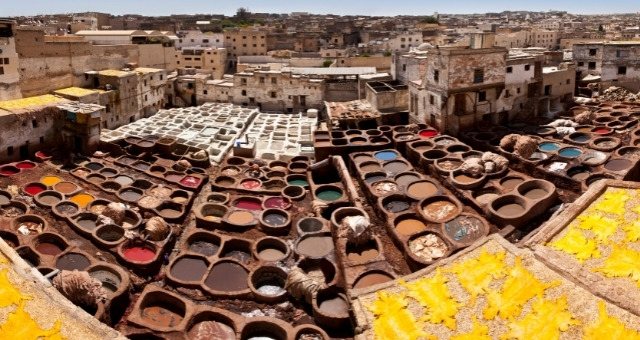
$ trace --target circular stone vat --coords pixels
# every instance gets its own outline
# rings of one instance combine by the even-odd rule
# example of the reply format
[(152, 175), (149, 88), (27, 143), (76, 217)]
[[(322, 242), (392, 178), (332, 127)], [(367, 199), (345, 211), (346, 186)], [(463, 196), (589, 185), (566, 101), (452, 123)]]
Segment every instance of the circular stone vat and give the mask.
[(619, 158), (617, 159), (612, 159), (605, 163), (604, 168), (608, 170), (617, 172), (618, 171), (624, 171), (630, 168), (633, 164), (633, 162), (627, 159), (623, 159)]
[(227, 212), (228, 208), (224, 205), (213, 203), (204, 203), (199, 208), (199, 213), (197, 210), (196, 218), (205, 226), (213, 226), (217, 224), (221, 223), (224, 216)]
[(83, 230), (87, 232), (91, 232), (98, 227), (99, 219), (98, 215), (88, 212), (83, 212), (73, 217), (73, 221), (76, 226)]
[(286, 296), (287, 292), (285, 289), (285, 285), (287, 278), (287, 273), (281, 268), (274, 266), (262, 266), (253, 271), (250, 275), (249, 279), (250, 287), (256, 297), (260, 301), (274, 303), (272, 302), (281, 301)]
[(554, 152), (560, 149), (560, 145), (556, 143), (550, 142), (543, 142), (538, 145), (538, 150), (542, 152)]
[(591, 137), (589, 134), (580, 132), (574, 132), (568, 136), (568, 139), (575, 143), (580, 144), (584, 144), (588, 143), (591, 139)]
[(489, 231), (489, 228), (486, 223), (479, 218), (475, 216), (467, 214), (461, 214), (461, 215), (446, 223), (443, 228), (445, 236), (456, 243), (465, 246), (472, 244), (477, 240), (487, 235)]
[(2, 238), (10, 247), (15, 248), (19, 246), (20, 246), (20, 244), (18, 236), (14, 233), (7, 230), (0, 230), (0, 238)]
[(236, 333), (237, 333), (235, 324), (231, 318), (220, 312), (209, 310), (206, 310), (199, 312), (192, 318), (190, 322), (193, 325), (188, 328), (187, 337), (189, 339), (236, 340), (237, 338)]
[(236, 184), (236, 180), (234, 178), (226, 176), (218, 176), (214, 181), (215, 184), (219, 186), (226, 187), (231, 187), (235, 185)]
[(106, 244), (113, 245), (117, 244), (124, 240), (125, 229), (120, 226), (113, 224), (108, 224), (102, 226), (97, 229), (95, 233), (96, 237)]
[(496, 215), (505, 221), (516, 221), (524, 216), (527, 212), (527, 203), (522, 197), (514, 195), (505, 195), (497, 198), (491, 203), (490, 208)]
[(376, 158), (373, 157), (368, 154), (357, 154), (354, 156), (352, 156), (354, 163), (359, 164), (359, 163), (368, 162), (377, 162)]
[(31, 182), (33, 183), (29, 183), (24, 186), (23, 185), (22, 191), (26, 194), (30, 196), (35, 196), (44, 191), (47, 190), (47, 186), (39, 182)]
[(158, 215), (163, 218), (169, 221), (176, 221), (181, 218), (184, 213), (184, 207), (177, 203), (170, 201), (166, 201), (161, 204), (155, 209)]
[(77, 204), (74, 203), (69, 201), (62, 201), (53, 206), (53, 211), (59, 216), (64, 217), (68, 217), (74, 215), (80, 210)]
[(239, 292), (249, 289), (248, 278), (249, 271), (241, 264), (235, 260), (223, 259), (214, 263), (204, 282), (205, 286), (210, 289), (217, 292), (226, 293)]
[(616, 152), (618, 156), (627, 158), (631, 157), (636, 158), (640, 157), (640, 147), (632, 146), (627, 146), (619, 148)]
[(594, 166), (600, 165), (604, 163), (607, 159), (608, 155), (602, 152), (598, 151), (591, 151), (584, 153), (582, 157), (582, 161), (585, 165)]
[(427, 230), (427, 225), (414, 214), (404, 214), (397, 217), (394, 221), (394, 229), (396, 233), (402, 237), (407, 237)]
[(379, 256), (381, 247), (378, 243), (377, 238), (373, 238), (361, 244), (355, 244), (347, 241), (346, 248), (346, 254), (347, 260), (353, 264), (362, 264), (370, 262), (374, 262)]
[(489, 203), (500, 195), (500, 190), (492, 186), (490, 187), (483, 188), (478, 190), (473, 193), (473, 196), (476, 201), (481, 204), (489, 204)]
[(405, 189), (406, 190), (410, 184), (417, 181), (421, 179), (421, 175), (415, 172), (402, 172), (404, 173), (397, 174), (394, 179), (397, 184), (401, 189)]
[(614, 177), (604, 174), (594, 174), (585, 180), (585, 183), (587, 188), (592, 185), (596, 183), (601, 180), (606, 180), (611, 179)]
[(118, 177), (113, 178), (113, 181), (117, 183), (122, 187), (126, 186), (131, 185), (134, 181), (131, 177), (123, 175), (116, 176)]
[(524, 182), (524, 178), (517, 176), (507, 176), (500, 180), (500, 186), (502, 186), (506, 191), (510, 191), (512, 190), (521, 183)]
[(406, 161), (396, 160), (395, 161), (391, 161), (384, 164), (382, 168), (387, 173), (393, 176), (408, 170), (412, 168), (411, 167)]
[(263, 208), (268, 209), (281, 209), (285, 210), (290, 208), (291, 206), (291, 201), (289, 198), (281, 196), (276, 196), (274, 197), (270, 197), (265, 199), (263, 203)]
[(60, 193), (56, 191), (50, 190), (45, 190), (36, 195), (34, 199), (38, 205), (45, 207), (50, 208), (58, 203), (64, 199), (64, 196)]
[(423, 158), (431, 162), (445, 157), (449, 154), (447, 152), (442, 150), (437, 149), (433, 149), (431, 150), (425, 151), (422, 155)]
[(89, 267), (91, 263), (88, 257), (81, 253), (69, 252), (59, 257), (56, 261), (55, 267), (61, 270), (77, 270), (82, 271)]
[(260, 199), (253, 197), (241, 197), (233, 201), (232, 206), (239, 209), (249, 210), (254, 211), (258, 211), (262, 209), (262, 202)]
[(119, 253), (121, 253), (122, 257), (127, 261), (138, 264), (148, 264), (152, 262), (156, 259), (157, 255), (157, 247), (149, 242), (139, 243), (141, 242), (126, 242), (121, 245)]
[(79, 207), (83, 209), (87, 207), (87, 205), (91, 203), (95, 198), (91, 195), (86, 193), (78, 193), (80, 194), (73, 195), (69, 200), (72, 202), (76, 203)]
[(94, 162), (90, 162), (86, 164), (85, 163), (84, 167), (89, 169), (93, 171), (97, 171), (103, 168), (105, 166), (100, 163)]
[(613, 137), (601, 137), (594, 139), (592, 143), (593, 148), (604, 151), (610, 151), (616, 148), (621, 144), (620, 139)]
[(315, 196), (319, 199), (326, 202), (332, 202), (340, 199), (343, 197), (343, 193), (342, 189), (336, 186), (332, 185), (324, 185), (317, 188), (315, 192)]
[(379, 181), (386, 180), (387, 178), (387, 174), (381, 171), (376, 171), (372, 172), (369, 172), (364, 174), (364, 179), (365, 183), (372, 184), (373, 184)]
[(462, 144), (455, 144), (448, 146), (446, 149), (447, 152), (452, 153), (461, 153), (471, 151), (471, 149), (469, 146)]
[(259, 259), (266, 262), (276, 262), (281, 261), (285, 259), (289, 256), (290, 252), (289, 248), (285, 242), (277, 238), (273, 237), (264, 237), (259, 240), (254, 244), (253, 249), (254, 255)]
[(216, 255), (221, 245), (221, 241), (219, 236), (206, 232), (195, 232), (189, 236), (187, 240), (188, 250), (195, 253), (200, 254), (207, 257)]
[(249, 211), (243, 210), (231, 210), (226, 216), (224, 220), (233, 226), (247, 227), (248, 226), (255, 225), (258, 221), (254, 214)]
[(228, 194), (215, 192), (210, 194), (207, 197), (207, 202), (212, 203), (224, 204), (228, 202), (229, 199)]
[(394, 278), (392, 275), (384, 271), (378, 270), (371, 270), (363, 273), (356, 279), (353, 285), (353, 289), (359, 289), (368, 287), (387, 282), (393, 280)]
[(420, 203), (420, 210), (422, 214), (429, 222), (440, 223), (446, 222), (454, 218), (460, 214), (461, 208), (458, 203), (454, 201), (454, 199), (448, 196), (440, 195), (432, 196), (425, 199)]
[(10, 165), (7, 165), (0, 167), (0, 175), (5, 176), (11, 176), (19, 173), (20, 171), (20, 169), (14, 166)]
[(91, 183), (97, 185), (101, 185), (106, 179), (107, 178), (99, 174), (91, 174), (87, 176), (86, 175), (86, 180)]
[(119, 172), (115, 169), (111, 168), (104, 168), (100, 170), (99, 173), (107, 178), (115, 177), (118, 173)]
[(181, 283), (196, 283), (202, 280), (208, 268), (209, 264), (205, 258), (199, 256), (189, 255), (177, 257), (169, 266), (169, 275), (175, 280)]
[(67, 242), (60, 236), (56, 234), (52, 233), (46, 233), (46, 232), (39, 235), (32, 241), (34, 248), (40, 255), (51, 256), (55, 256), (63, 252), (68, 246)]
[(369, 162), (363, 162), (358, 165), (359, 170), (362, 172), (374, 172), (382, 170), (382, 169), (381, 165), (377, 162), (371, 161), (367, 161)]
[(607, 127), (603, 127), (599, 126), (592, 129), (591, 132), (598, 135), (608, 135), (614, 132), (613, 131), (611, 128)]
[(281, 326), (273, 322), (266, 320), (270, 318), (261, 318), (264, 320), (255, 320), (253, 317), (244, 327), (240, 336), (241, 340), (287, 340), (287, 331)]
[(425, 139), (436, 137), (439, 133), (437, 130), (430, 128), (426, 129), (425, 129), (418, 132), (419, 137)]
[(247, 190), (257, 190), (262, 186), (262, 182), (260, 180), (256, 179), (245, 179), (240, 182), (240, 187)]
[(41, 183), (49, 187), (51, 187), (58, 183), (62, 181), (62, 180), (60, 177), (52, 175), (47, 175), (43, 177), (40, 180)]
[(322, 230), (325, 224), (319, 219), (315, 217), (305, 217), (297, 221), (297, 226), (299, 234), (310, 233), (318, 232)]
[(302, 237), (297, 241), (296, 246), (296, 252), (302, 256), (313, 258), (321, 258), (326, 256), (330, 254), (334, 251), (334, 246), (332, 238), (330, 234), (322, 233), (315, 234), (308, 234)]
[(286, 176), (286, 180), (287, 184), (291, 186), (299, 186), (305, 188), (309, 186), (309, 183), (305, 175), (301, 175), (294, 174)]
[(411, 207), (411, 203), (406, 196), (397, 194), (393, 194), (388, 196), (381, 199), (380, 204), (386, 212), (391, 214), (395, 214), (409, 210)]
[(125, 202), (134, 203), (140, 200), (144, 193), (142, 190), (136, 188), (130, 187), (128, 188), (124, 188), (118, 191), (117, 196)]
[(389, 194), (398, 192), (398, 188), (397, 184), (393, 181), (389, 180), (381, 180), (371, 184), (371, 189), (374, 195), (375, 195), (379, 197), (389, 195)]
[(533, 200), (539, 200), (548, 197), (555, 192), (556, 188), (553, 184), (547, 181), (538, 179), (529, 180), (521, 184), (517, 187), (517, 192), (521, 195), (528, 199)]
[(286, 211), (279, 209), (267, 209), (262, 212), (260, 219), (262, 224), (262, 228), (268, 233), (273, 233), (280, 234), (287, 233), (289, 229), (291, 221), (289, 215)]
[(385, 150), (374, 153), (374, 157), (379, 160), (382, 161), (389, 161), (397, 159), (399, 155), (396, 151), (390, 150)]
[(464, 173), (462, 169), (458, 169), (453, 171), (449, 175), (450, 180), (457, 188), (464, 189), (472, 189), (477, 187), (483, 184), (486, 179), (486, 175), (474, 176)]
[(435, 161), (434, 165), (438, 171), (442, 174), (447, 174), (454, 170), (458, 169), (462, 164), (463, 162), (461, 159), (457, 158), (450, 157), (446, 157)]
[(16, 167), (20, 169), (32, 169), (36, 167), (36, 163), (29, 161), (23, 161), (16, 163)]
[(22, 215), (15, 218), (11, 221), (12, 230), (17, 232), (20, 235), (34, 235), (42, 233), (45, 228), (46, 228), (47, 224), (44, 219), (39, 216), (35, 215)]
[(113, 294), (119, 291), (123, 282), (122, 277), (120, 273), (109, 266), (103, 265), (95, 265), (88, 269), (89, 276), (100, 281), (102, 283), (102, 287), (106, 290), (108, 294)]
[(452, 252), (451, 248), (439, 234), (430, 231), (426, 231), (412, 236), (407, 243), (407, 252), (410, 257), (421, 263), (431, 263), (434, 261), (447, 256)]
[(75, 184), (71, 182), (63, 181), (58, 183), (53, 186), (53, 189), (65, 195), (71, 195), (78, 191), (79, 187)]
[(584, 166), (575, 166), (567, 170), (567, 176), (579, 182), (581, 182), (591, 175), (591, 171), (588, 167)]

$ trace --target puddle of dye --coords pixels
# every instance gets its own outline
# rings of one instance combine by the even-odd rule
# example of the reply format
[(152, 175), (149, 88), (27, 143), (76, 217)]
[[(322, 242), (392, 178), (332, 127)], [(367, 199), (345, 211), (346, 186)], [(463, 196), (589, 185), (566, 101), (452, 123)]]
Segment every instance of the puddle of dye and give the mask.
[(348, 316), (349, 307), (347, 303), (343, 298), (338, 296), (334, 298), (325, 300), (320, 303), (318, 307), (323, 312), (330, 315)]
[(455, 181), (459, 182), (464, 184), (471, 183), (478, 181), (479, 178), (476, 178), (465, 174), (461, 174), (454, 177)]
[(548, 143), (543, 143), (539, 144), (538, 149), (544, 152), (552, 152), (557, 150), (561, 147), (557, 144), (555, 143), (546, 142)]
[(129, 185), (135, 181), (130, 177), (126, 176), (119, 176), (115, 178), (114, 181), (122, 186), (126, 186)]
[(90, 203), (95, 199), (92, 195), (84, 193), (80, 194), (75, 195), (69, 199), (71, 201), (75, 203), (79, 206), (79, 207), (84, 209)]
[(140, 262), (147, 262), (152, 260), (155, 256), (155, 252), (151, 248), (142, 246), (136, 246), (124, 249), (123, 253), (124, 257), (128, 260)]
[(258, 252), (258, 257), (264, 261), (269, 261), (274, 262), (279, 261), (285, 258), (286, 254), (282, 251), (278, 249), (274, 248), (266, 248)]
[(247, 189), (252, 190), (256, 189), (261, 186), (261, 185), (260, 181), (256, 180), (243, 180), (241, 184), (243, 188)]
[(406, 201), (394, 200), (395, 201), (391, 201), (384, 204), (384, 209), (392, 213), (397, 213), (408, 210), (409, 209), (411, 205), (407, 202)]
[(625, 170), (631, 167), (632, 163), (630, 160), (626, 159), (614, 159), (606, 163), (604, 167), (609, 170), (614, 171), (620, 171)]
[(69, 194), (74, 192), (79, 188), (74, 183), (68, 182), (58, 182), (54, 187), (55, 190), (64, 194)]
[(439, 134), (437, 133), (439, 132), (432, 130), (422, 130), (424, 131), (420, 131), (419, 136), (425, 139), (431, 138)]
[(566, 149), (562, 149), (559, 151), (559, 155), (566, 158), (575, 158), (579, 157), (582, 153), (583, 152), (579, 149), (575, 148), (564, 148)]
[(611, 130), (607, 128), (595, 128), (593, 131), (594, 133), (599, 134), (606, 134), (611, 132)]
[(378, 171), (381, 169), (380, 165), (375, 163), (370, 163), (372, 164), (365, 164), (360, 166), (360, 169), (364, 172), (369, 172)]
[(158, 306), (152, 306), (144, 309), (141, 314), (142, 317), (146, 322), (156, 326), (163, 327), (174, 327), (178, 324), (183, 320), (183, 316), (180, 315), (168, 309)]
[(62, 181), (62, 179), (56, 176), (46, 176), (42, 178), (40, 182), (45, 185), (48, 186), (53, 186), (58, 183)]
[(45, 242), (41, 242), (36, 245), (35, 248), (38, 252), (45, 255), (49, 255), (54, 256), (62, 252), (63, 249), (57, 245), (53, 243)]
[(427, 227), (422, 221), (415, 219), (405, 219), (396, 224), (395, 230), (400, 234), (405, 236), (409, 236), (427, 229)]
[(167, 218), (177, 218), (181, 216), (182, 214), (182, 212), (178, 210), (171, 208), (164, 208), (159, 211), (160, 215)]
[(200, 178), (192, 176), (185, 176), (181, 181), (180, 179), (180, 183), (188, 187), (196, 187), (200, 184), (201, 180)]
[(430, 203), (422, 209), (427, 217), (436, 222), (444, 222), (450, 220), (458, 214), (458, 207), (450, 201), (445, 200), (441, 200)]
[(356, 281), (353, 288), (358, 289), (367, 287), (386, 282), (391, 281), (393, 278), (387, 275), (379, 273), (370, 273), (363, 276)]
[(34, 184), (29, 184), (24, 188), (25, 192), (32, 196), (34, 196), (41, 192), (45, 190), (42, 186)]
[(76, 222), (81, 228), (88, 230), (92, 230), (96, 228), (97, 226), (97, 225), (96, 221), (89, 219), (81, 219)]
[(64, 215), (71, 215), (75, 214), (78, 210), (78, 209), (75, 205), (69, 204), (62, 204), (57, 206), (56, 207), (56, 211), (61, 214)]
[(31, 169), (35, 167), (35, 164), (34, 164), (30, 162), (20, 162), (16, 164), (16, 167), (20, 169)]
[(291, 207), (291, 203), (289, 201), (282, 197), (272, 197), (267, 199), (266, 199), (264, 203), (266, 208), (270, 208), (285, 209), (285, 210)]
[(398, 156), (398, 154), (396, 152), (392, 151), (382, 151), (374, 154), (374, 157), (380, 160), (385, 161), (393, 160), (397, 158)]
[(287, 217), (281, 214), (277, 213), (269, 213), (264, 216), (264, 220), (268, 225), (273, 226), (281, 226), (285, 224), (287, 220)]
[(529, 190), (524, 193), (524, 196), (530, 199), (539, 199), (544, 197), (548, 195), (548, 192), (545, 190), (541, 188), (534, 188), (530, 190)]
[(12, 167), (2, 167), (4, 168), (0, 168), (0, 174), (7, 176), (15, 175), (15, 174), (19, 173), (20, 170)]
[(372, 176), (365, 179), (365, 182), (371, 184), (385, 179), (388, 177), (382, 176)]
[(506, 189), (507, 190), (512, 190), (518, 185), (524, 181), (523, 179), (519, 178), (510, 178), (506, 180), (505, 180), (502, 182), (501, 183), (502, 187)]
[(197, 258), (183, 257), (175, 262), (171, 268), (170, 272), (173, 277), (179, 280), (185, 281), (189, 282), (198, 281), (203, 277), (208, 267), (205, 261)]
[(302, 255), (316, 258), (323, 257), (331, 253), (334, 249), (334, 245), (331, 237), (327, 236), (312, 236), (304, 239), (298, 243), (297, 248), (298, 253)]
[(429, 182), (417, 182), (410, 184), (407, 189), (407, 193), (414, 198), (420, 199), (428, 197), (433, 195), (437, 193), (438, 189), (433, 183)]
[(189, 250), (203, 255), (206, 256), (210, 256), (214, 255), (218, 252), (219, 246), (219, 245), (204, 241), (198, 241), (191, 243), (189, 246)]
[(56, 264), (56, 268), (63, 270), (72, 270), (76, 269), (81, 271), (87, 268), (90, 264), (89, 259), (85, 256), (81, 254), (74, 253), (70, 253), (62, 256), (57, 259)]
[(205, 281), (205, 285), (214, 290), (226, 292), (244, 290), (248, 288), (248, 284), (247, 280), (248, 276), (248, 272), (245, 268), (238, 264), (230, 262), (224, 262), (214, 265)]
[(374, 248), (369, 248), (371, 249), (367, 249), (360, 251), (357, 250), (351, 253), (348, 249), (347, 252), (347, 258), (349, 261), (356, 262), (367, 262), (374, 259), (379, 255), (379, 251), (378, 250)]
[(521, 214), (525, 211), (524, 207), (518, 204), (513, 203), (511, 204), (507, 204), (500, 207), (497, 211), (500, 214), (504, 216), (516, 216)]
[(303, 179), (293, 179), (288, 181), (288, 184), (293, 186), (297, 186), (306, 187), (309, 185), (308, 181), (307, 181)]
[(109, 242), (114, 242), (120, 240), (124, 235), (124, 230), (122, 229), (117, 228), (113, 227), (115, 228), (107, 228), (109, 229), (104, 228), (98, 232), (97, 236), (103, 240)]
[(408, 169), (408, 165), (403, 162), (391, 162), (384, 165), (383, 168), (385, 171), (391, 174), (397, 174), (402, 172)]
[(130, 190), (126, 190), (120, 193), (120, 196), (123, 200), (131, 202), (138, 201), (142, 196), (142, 194), (136, 191)]
[(221, 322), (211, 320), (201, 322), (195, 325), (189, 330), (188, 334), (188, 338), (191, 339), (205, 340), (205, 339), (228, 340), (236, 340), (236, 334), (233, 328)]
[(317, 192), (317, 197), (322, 200), (325, 201), (334, 201), (339, 199), (342, 197), (342, 193), (340, 191), (331, 189), (321, 189), (321, 190)]
[(590, 139), (591, 138), (587, 135), (583, 135), (581, 134), (576, 136), (575, 136), (571, 138), (574, 142), (579, 143), (585, 143), (589, 141)]
[(482, 236), (483, 228), (483, 224), (481, 220), (475, 217), (469, 216), (461, 216), (451, 221), (446, 223), (444, 228), (447, 235), (454, 240), (467, 243), (471, 242), (477, 239)]
[(247, 211), (233, 211), (228, 217), (229, 221), (233, 224), (239, 225), (243, 225), (251, 223), (255, 221), (255, 218), (253, 214)]

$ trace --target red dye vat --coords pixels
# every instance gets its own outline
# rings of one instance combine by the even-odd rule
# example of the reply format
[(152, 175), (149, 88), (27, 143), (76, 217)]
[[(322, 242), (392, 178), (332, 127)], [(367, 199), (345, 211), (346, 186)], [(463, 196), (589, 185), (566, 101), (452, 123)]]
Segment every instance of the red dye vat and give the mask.
[(238, 199), (240, 200), (236, 201), (235, 206), (236, 207), (240, 209), (253, 210), (261, 210), (261, 205), (259, 201), (252, 200), (248, 199)]
[(419, 136), (422, 138), (431, 138), (438, 135), (438, 132), (434, 130), (423, 130), (419, 132)]
[(259, 187), (260, 187), (260, 182), (256, 180), (246, 180), (241, 183), (241, 185), (246, 189), (255, 189)]
[(45, 190), (41, 185), (35, 184), (28, 184), (24, 189), (25, 192), (32, 196), (34, 196), (41, 192)]
[(30, 162), (20, 162), (16, 164), (16, 167), (20, 169), (31, 169), (35, 167), (35, 164)]
[(192, 176), (186, 176), (179, 182), (182, 184), (189, 187), (197, 187), (199, 184), (201, 180), (200, 178)]
[(43, 158), (47, 158), (50, 156), (45, 153), (46, 152), (41, 151), (37, 151), (35, 154), (35, 156), (42, 159)]
[(265, 207), (267, 208), (288, 209), (291, 205), (291, 203), (286, 199), (282, 197), (272, 197), (265, 200)]
[(124, 257), (128, 260), (139, 262), (148, 262), (152, 260), (155, 256), (155, 252), (151, 249), (147, 247), (143, 246), (137, 246), (133, 247), (124, 249), (123, 253)]
[(19, 171), (19, 170), (13, 167), (3, 167), (1, 168), (0, 169), (0, 174), (7, 176), (9, 176), (17, 174)]
[(610, 132), (611, 132), (611, 130), (607, 128), (601, 127), (602, 128), (597, 128), (593, 130), (594, 133), (599, 134), (606, 134)]

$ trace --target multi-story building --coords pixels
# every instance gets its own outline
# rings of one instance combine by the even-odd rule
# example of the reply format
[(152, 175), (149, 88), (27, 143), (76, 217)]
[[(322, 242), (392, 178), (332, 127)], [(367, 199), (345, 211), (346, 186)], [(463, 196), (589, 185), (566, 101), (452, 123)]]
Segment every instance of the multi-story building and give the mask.
[(238, 56), (248, 56), (267, 55), (267, 44), (266, 31), (253, 28), (242, 28), (240, 29), (231, 29), (224, 32), (225, 36), (224, 44), (227, 49), (227, 67), (230, 69), (234, 69), (236, 65)]
[(179, 40), (175, 44), (176, 48), (180, 49), (185, 48), (192, 48), (196, 47), (209, 48), (220, 48), (224, 47), (224, 33), (203, 32), (196, 30), (190, 30), (186, 31), (178, 32), (178, 36)]
[(192, 68), (200, 70), (203, 72), (211, 73), (215, 79), (221, 79), (225, 72), (227, 57), (227, 50), (224, 48), (183, 48), (182, 50), (176, 51), (175, 59), (176, 61), (175, 68)]
[(425, 75), (427, 62), (427, 52), (430, 46), (426, 44), (416, 49), (413, 50), (409, 53), (395, 53), (392, 60), (391, 69), (394, 79), (404, 84), (408, 84), (409, 82), (422, 79)]
[(15, 38), (15, 22), (8, 20), (0, 20), (0, 100), (5, 100), (21, 98), (22, 96), (20, 90), (18, 66), (18, 55), (16, 51)]
[(554, 50), (559, 48), (559, 32), (550, 30), (541, 30), (535, 29), (530, 32), (529, 39), (529, 47), (539, 47), (546, 48), (550, 50)]
[(574, 45), (573, 50), (573, 59), (577, 66), (577, 73), (579, 80), (588, 75), (599, 76), (601, 79), (601, 86), (604, 88), (611, 86), (622, 86), (636, 92), (640, 90), (640, 67), (637, 62), (640, 55), (640, 42), (632, 41), (612, 41), (610, 42), (588, 43), (579, 43)]

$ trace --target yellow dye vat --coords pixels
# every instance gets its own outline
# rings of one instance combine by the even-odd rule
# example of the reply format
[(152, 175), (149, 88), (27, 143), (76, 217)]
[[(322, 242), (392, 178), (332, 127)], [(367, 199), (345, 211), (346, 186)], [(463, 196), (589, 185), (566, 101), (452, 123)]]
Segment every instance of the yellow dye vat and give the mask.
[(52, 186), (62, 181), (62, 179), (56, 176), (46, 176), (42, 178), (41, 178), (40, 182), (45, 185), (48, 186)]
[(77, 204), (80, 208), (84, 208), (95, 199), (92, 195), (85, 193), (80, 193), (70, 198), (70, 202), (71, 201)]

